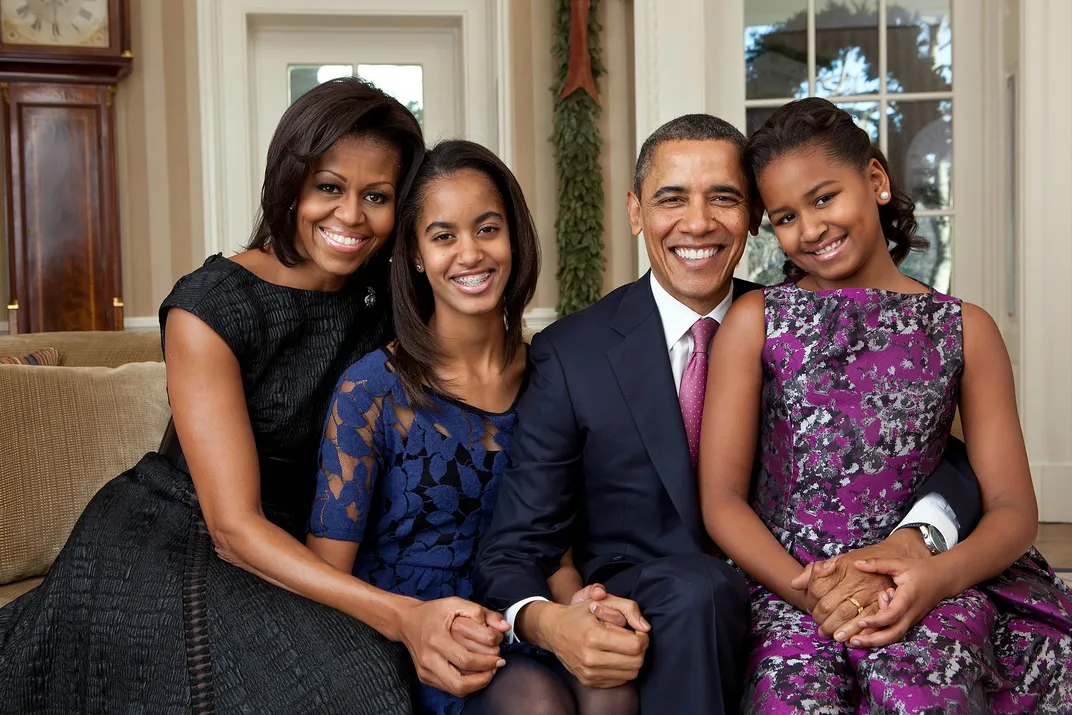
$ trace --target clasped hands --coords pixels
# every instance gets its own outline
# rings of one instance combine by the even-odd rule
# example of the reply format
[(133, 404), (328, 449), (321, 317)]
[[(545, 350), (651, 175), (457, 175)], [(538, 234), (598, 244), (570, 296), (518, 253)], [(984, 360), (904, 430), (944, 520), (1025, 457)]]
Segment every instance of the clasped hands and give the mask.
[(907, 630), (924, 618), (943, 598), (945, 579), (917, 533), (903, 528), (878, 544), (845, 553), (828, 560), (808, 564), (790, 584), (800, 595), (793, 604), (811, 614), (823, 635), (857, 648), (878, 648), (897, 642), (903, 638)]
[[(421, 682), (463, 698), (487, 686), (499, 668), (506, 664), (499, 654), (499, 647), (510, 626), (500, 614), (463, 599), (451, 597), (413, 604), (409, 613), (402, 621), (401, 639), (409, 651)], [(609, 595), (601, 585), (593, 584), (576, 591), (569, 606), (548, 603), (558, 609), (550, 629), (554, 652), (568, 669), (583, 683), (595, 687), (613, 687), (635, 679), (642, 665), (650, 628), (634, 602)]]

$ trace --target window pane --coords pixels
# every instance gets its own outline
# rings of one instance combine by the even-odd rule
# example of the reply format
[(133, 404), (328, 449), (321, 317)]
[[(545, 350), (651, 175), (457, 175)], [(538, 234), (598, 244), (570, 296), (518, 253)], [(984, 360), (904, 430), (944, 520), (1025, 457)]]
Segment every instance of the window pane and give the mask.
[(879, 140), (880, 113), (881, 113), (879, 102), (862, 102), (858, 103), (837, 103), (838, 107), (853, 116), (855, 123), (867, 132), (872, 142), (877, 144)]
[(746, 109), (746, 136), (750, 136), (763, 125), (763, 124), (777, 109), (777, 107), (759, 107), (757, 108), (750, 108)]
[(311, 88), (331, 79), (353, 75), (353, 65), (288, 65), (288, 90), (289, 103), (292, 103)]
[(877, 0), (818, 0), (816, 4), (816, 81), (815, 96), (828, 97), (876, 93), (880, 90), (878, 43), (878, 23)]
[(358, 64), (358, 76), (372, 83), (407, 107), (423, 127), (423, 68), (419, 65)]
[(950, 288), (951, 266), (951, 239), (953, 218), (949, 216), (927, 216), (918, 218), (918, 235), (930, 241), (930, 247), (924, 252), (912, 251), (902, 263), (901, 268), (904, 272), (941, 292), (948, 292)]
[(890, 92), (921, 92), (948, 91), (952, 89), (952, 34), (950, 18), (949, 0), (914, 0), (910, 2), (891, 0), (887, 10), (887, 38), (888, 72), (887, 87)]
[(748, 238), (747, 255), (748, 279), (762, 285), (774, 285), (781, 282), (785, 279), (783, 267), (787, 257), (781, 248), (776, 238), (771, 224), (765, 216), (757, 236)]
[(746, 99), (796, 98), (808, 96), (807, 47), (807, 0), (745, 0)]
[[(838, 103), (838, 107), (852, 115), (857, 124), (868, 132), (872, 142), (879, 143), (880, 106), (878, 102), (861, 102), (859, 103)], [(755, 107), (746, 109), (746, 135), (751, 136), (776, 111), (778, 107)]]
[(952, 149), (951, 134), (952, 100), (917, 102), (891, 101), (888, 106), (888, 157), (893, 175), (921, 209), (947, 209), (951, 207), (952, 187)]

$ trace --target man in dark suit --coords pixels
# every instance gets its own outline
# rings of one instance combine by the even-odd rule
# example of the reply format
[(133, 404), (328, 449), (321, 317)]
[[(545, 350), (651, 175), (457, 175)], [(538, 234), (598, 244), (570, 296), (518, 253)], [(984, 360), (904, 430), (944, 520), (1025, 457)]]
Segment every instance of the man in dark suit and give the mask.
[[(642, 146), (628, 202), (633, 233), (643, 234), (652, 271), (634, 283), (619, 288), (586, 310), (563, 318), (535, 336), (530, 352), (532, 370), (492, 526), (481, 544), (475, 578), (478, 597), (490, 607), (505, 612), (514, 636), (549, 650), (585, 684), (608, 687), (636, 678), (643, 713), (705, 714), (735, 711), (743, 678), (743, 651), (749, 623), (749, 597), (743, 576), (714, 554), (700, 515), (695, 468), (708, 343), (734, 298), (760, 286), (732, 278), (750, 231), (755, 232), (762, 211), (753, 203), (740, 155), (746, 139), (730, 124), (709, 115), (687, 115), (662, 126)], [(921, 492), (941, 492), (923, 530), (905, 529), (886, 553), (929, 553), (922, 537), (934, 530), (936, 540), (956, 540), (957, 518), (968, 525), (978, 517), (978, 491), (971, 474), (943, 467)], [(627, 615), (630, 627), (623, 628), (597, 620), (590, 602), (569, 606), (551, 603), (546, 580), (572, 545), (574, 562), (585, 584), (601, 584), (610, 595), (603, 603)], [(825, 573), (826, 584), (813, 574), (813, 595), (848, 593), (873, 604), (885, 581)]]

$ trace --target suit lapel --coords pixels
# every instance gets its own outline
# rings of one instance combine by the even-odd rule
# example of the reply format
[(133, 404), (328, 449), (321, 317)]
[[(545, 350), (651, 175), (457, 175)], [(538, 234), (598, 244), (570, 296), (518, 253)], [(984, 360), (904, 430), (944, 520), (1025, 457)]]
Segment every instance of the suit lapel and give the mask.
[(688, 447), (661, 320), (650, 287), (649, 278), (647, 274), (629, 288), (610, 327), (623, 336), (622, 341), (608, 351), (608, 357), (645, 448), (676, 509), (689, 531), (694, 534), (701, 530), (697, 484), (688, 456)]

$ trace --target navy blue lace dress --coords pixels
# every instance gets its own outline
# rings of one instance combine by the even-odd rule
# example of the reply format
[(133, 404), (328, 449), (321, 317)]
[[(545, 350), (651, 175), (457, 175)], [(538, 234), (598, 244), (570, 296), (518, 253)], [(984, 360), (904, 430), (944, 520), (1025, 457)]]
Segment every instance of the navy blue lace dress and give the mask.
[[(504, 413), (490, 413), (431, 392), (431, 409), (412, 409), (386, 349), (369, 354), (343, 373), (330, 408), (320, 452), (320, 469), (309, 529), (314, 536), (361, 543), (352, 573), (380, 589), (425, 600), (454, 596), (471, 599), (473, 562), (478, 542), (489, 526), (517, 417), (516, 403)], [(421, 712), (454, 715), (462, 710), (463, 701), (433, 688), (421, 686)]]

